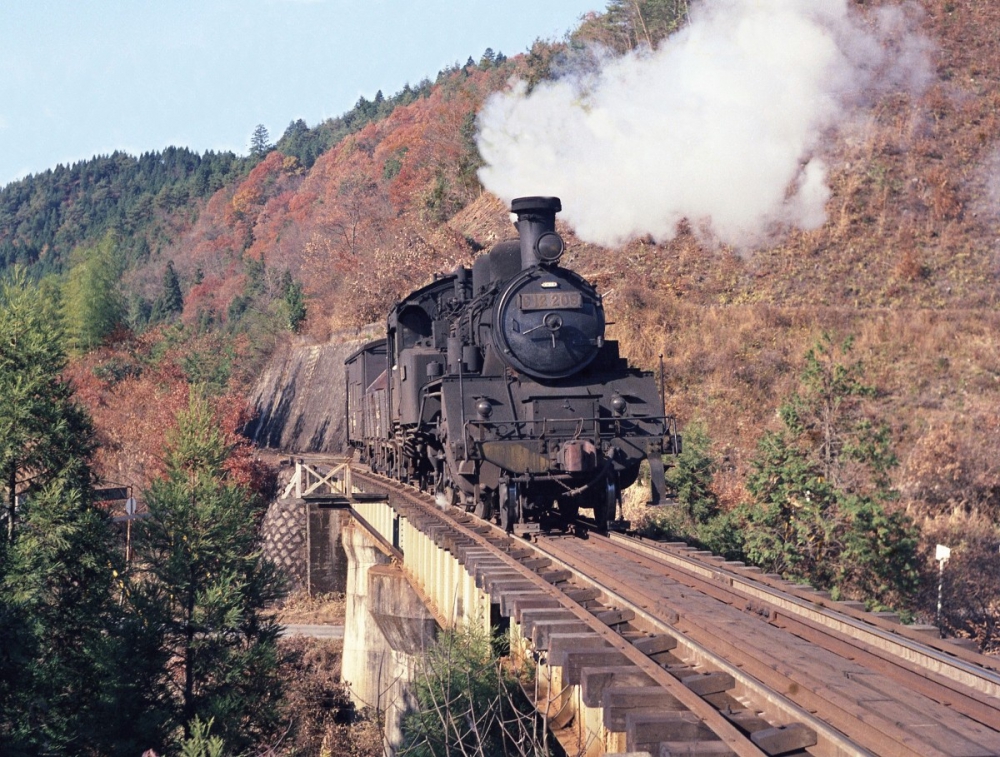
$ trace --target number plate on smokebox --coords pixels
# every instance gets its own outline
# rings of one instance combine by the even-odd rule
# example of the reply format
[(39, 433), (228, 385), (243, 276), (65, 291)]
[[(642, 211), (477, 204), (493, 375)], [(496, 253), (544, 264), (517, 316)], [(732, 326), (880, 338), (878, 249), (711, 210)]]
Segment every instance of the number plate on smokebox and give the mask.
[(521, 293), (519, 297), (520, 310), (524, 311), (562, 309), (581, 309), (583, 305), (582, 294), (578, 292), (567, 292), (549, 291), (547, 292)]

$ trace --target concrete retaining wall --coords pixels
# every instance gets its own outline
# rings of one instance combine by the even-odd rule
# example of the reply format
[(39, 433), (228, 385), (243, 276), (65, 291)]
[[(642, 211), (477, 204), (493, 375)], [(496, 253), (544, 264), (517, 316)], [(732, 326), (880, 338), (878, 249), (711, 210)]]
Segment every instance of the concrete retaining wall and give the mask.
[(320, 345), (291, 346), (275, 354), (270, 364), (262, 374), (250, 399), (258, 418), (246, 428), (246, 433), (258, 446), (295, 453), (318, 452), (342, 452), (345, 436), (345, 377), (344, 360), (365, 342), (351, 338)]

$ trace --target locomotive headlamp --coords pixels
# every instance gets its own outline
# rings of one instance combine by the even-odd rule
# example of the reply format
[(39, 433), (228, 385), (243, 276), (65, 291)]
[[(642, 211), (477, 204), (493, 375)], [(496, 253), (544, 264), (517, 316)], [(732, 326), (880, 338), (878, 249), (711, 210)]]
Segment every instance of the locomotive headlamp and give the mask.
[(611, 406), (613, 411), (618, 415), (623, 415), (627, 409), (628, 405), (627, 401), (621, 395), (616, 393), (613, 396), (611, 400)]
[(557, 232), (552, 231), (543, 233), (539, 236), (535, 244), (535, 252), (540, 262), (544, 264), (551, 264), (557, 262), (560, 258), (565, 248), (564, 242)]
[(476, 409), (477, 413), (481, 419), (487, 419), (491, 416), (493, 411), (492, 404), (486, 399), (480, 399), (476, 405)]

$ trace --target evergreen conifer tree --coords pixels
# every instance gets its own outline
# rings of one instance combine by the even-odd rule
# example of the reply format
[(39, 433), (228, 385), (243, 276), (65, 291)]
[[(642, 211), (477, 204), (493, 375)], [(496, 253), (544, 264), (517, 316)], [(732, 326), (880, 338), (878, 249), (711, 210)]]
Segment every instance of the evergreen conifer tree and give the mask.
[(66, 362), (60, 318), (53, 303), (41, 295), (39, 286), (30, 283), (24, 269), (15, 268), (0, 285), (0, 489), (4, 496), (4, 516), (8, 543), (15, 539), (18, 500), (31, 495), (57, 476), (79, 489), (89, 483), (89, 470), (84, 463), (92, 444), (92, 430), (86, 414), (72, 401), (72, 388), (60, 376)]
[(276, 724), (281, 688), (277, 673), (279, 658), (276, 644), (279, 627), (266, 605), (281, 595), (282, 585), (272, 564), (262, 556), (256, 540), (260, 506), (247, 491), (230, 481), (225, 465), (229, 449), (206, 401), (193, 392), (189, 408), (179, 416), (179, 428), (168, 440), (166, 478), (155, 482), (145, 496), (150, 515), (137, 529), (136, 554), (143, 573), (134, 584), (138, 603), (160, 631), (160, 646), (165, 664), (161, 679), (167, 693), (161, 705), (174, 725), (177, 737), (191, 738), (196, 718), (213, 724), (212, 734), (221, 737), (230, 751), (242, 752), (267, 735)]
[(917, 584), (917, 532), (907, 514), (889, 506), (894, 498), (887, 472), (896, 464), (887, 427), (873, 419), (862, 401), (877, 394), (864, 380), (864, 367), (860, 361), (849, 362), (851, 339), (838, 345), (826, 334), (807, 354), (799, 390), (778, 410), (784, 427), (762, 437), (746, 483), (753, 500), (745, 510), (745, 547), (748, 560), (767, 570), (806, 580), (819, 588), (830, 589), (839, 595), (866, 600), (874, 606), (903, 606), (912, 596)]
[(293, 279), (290, 272), (286, 270), (283, 275), (281, 283), (282, 293), (282, 299), (287, 327), (295, 333), (306, 318), (307, 312), (302, 284)]
[(0, 734), (4, 754), (135, 754), (157, 728), (144, 714), (150, 689), (145, 680), (142, 625), (120, 610), (121, 554), (114, 542), (108, 516), (93, 500), (90, 465), (93, 431), (87, 415), (73, 402), (70, 386), (59, 377), (65, 361), (56, 306), (17, 269), (0, 287), (0, 454), (6, 498), (7, 537), (0, 546)]
[(258, 124), (255, 128), (251, 136), (250, 153), (252, 158), (261, 159), (274, 148), (270, 143), (270, 139), (269, 132), (263, 124)]
[(64, 293), (66, 322), (72, 346), (82, 351), (99, 345), (119, 326), (125, 321), (125, 304), (119, 290), (120, 267), (113, 237), (109, 234), (93, 248), (77, 251), (76, 255), (77, 261), (70, 271)]
[(128, 614), (119, 603), (123, 570), (121, 549), (114, 542), (109, 516), (92, 501), (92, 492), (57, 478), (27, 500), (17, 540), (9, 549), (0, 588), (5, 613), (0, 634), (13, 654), (6, 658), (2, 678), (11, 689), (0, 693), (0, 740), (9, 754), (88, 754), (123, 755), (138, 754), (156, 740), (163, 727), (154, 704), (155, 682), (148, 631), (138, 616)]
[(693, 422), (684, 429), (683, 437), (684, 441), (683, 450), (674, 466), (667, 471), (667, 483), (677, 492), (677, 501), (694, 523), (699, 524), (706, 523), (719, 512), (718, 500), (711, 487), (716, 465), (709, 453), (710, 443), (704, 424), (700, 422)]
[(153, 323), (164, 321), (181, 312), (183, 308), (183, 297), (178, 276), (174, 268), (172, 261), (168, 261), (164, 273), (160, 292), (153, 304), (150, 319)]

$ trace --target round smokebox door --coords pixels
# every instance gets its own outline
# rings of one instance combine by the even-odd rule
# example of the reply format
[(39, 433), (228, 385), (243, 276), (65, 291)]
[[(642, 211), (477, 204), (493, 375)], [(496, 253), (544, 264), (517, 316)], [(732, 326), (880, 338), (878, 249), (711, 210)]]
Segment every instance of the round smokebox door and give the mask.
[(530, 269), (514, 279), (498, 301), (495, 321), (497, 346), (509, 364), (516, 369), (539, 378), (562, 378), (573, 374), (587, 366), (596, 356), (603, 341), (605, 324), (603, 309), (589, 284), (572, 272), (560, 269)]

